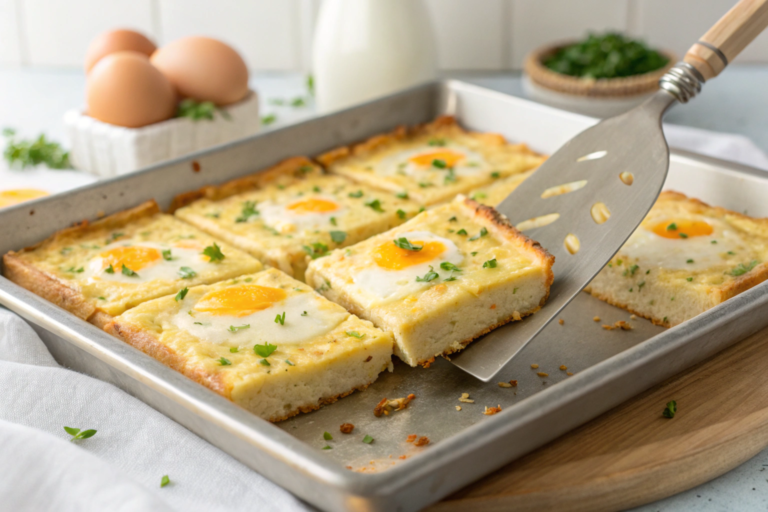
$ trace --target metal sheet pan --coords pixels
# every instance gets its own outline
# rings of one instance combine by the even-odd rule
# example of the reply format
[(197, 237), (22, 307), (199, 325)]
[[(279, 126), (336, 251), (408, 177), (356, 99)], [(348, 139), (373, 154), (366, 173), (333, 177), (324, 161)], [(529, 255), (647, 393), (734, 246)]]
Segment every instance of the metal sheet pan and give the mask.
[[(591, 319), (597, 314), (606, 322), (628, 319), (628, 314), (582, 293), (563, 313), (564, 325), (552, 323), (498, 379), (519, 381), (516, 389), (478, 382), (442, 360), (426, 370), (398, 364), (369, 388), (311, 414), (305, 414), (273, 426), (138, 351), (0, 277), (0, 303), (26, 318), (36, 329), (60, 364), (114, 383), (310, 503), (327, 510), (416, 510), (441, 498), (598, 415), (642, 391), (768, 325), (768, 316), (754, 313), (768, 304), (768, 283), (764, 283), (679, 326), (665, 330), (640, 319), (631, 321), (634, 331), (605, 331)], [(0, 253), (30, 245), (73, 223), (118, 211), (153, 197), (165, 207), (176, 193), (241, 176), (296, 154), (312, 155), (401, 125), (425, 122), (444, 112), (454, 114), (470, 129), (501, 132), (511, 140), (528, 142), (535, 150), (550, 153), (593, 120), (459, 82), (447, 81), (422, 86), (364, 105), (240, 141), (70, 192), (0, 211)], [(754, 169), (674, 150), (667, 186), (709, 202), (755, 216), (768, 216), (768, 176)], [(387, 417), (374, 418), (372, 409), (382, 397), (398, 397), (415, 393), (417, 398), (406, 410)], [(409, 434), (427, 435), (432, 443), (424, 449), (404, 442)], [(346, 421), (357, 426), (352, 436), (339, 434), (338, 426)], [(501, 405), (504, 411), (494, 416), (482, 415), (483, 407)], [(333, 432), (332, 450), (324, 450), (323, 431)], [(461, 393), (469, 393), (475, 404), (457, 402)], [(360, 442), (366, 433), (376, 438), (370, 446)], [(574, 377), (558, 369), (565, 364)], [(537, 377), (536, 371), (547, 372), (549, 377)]]

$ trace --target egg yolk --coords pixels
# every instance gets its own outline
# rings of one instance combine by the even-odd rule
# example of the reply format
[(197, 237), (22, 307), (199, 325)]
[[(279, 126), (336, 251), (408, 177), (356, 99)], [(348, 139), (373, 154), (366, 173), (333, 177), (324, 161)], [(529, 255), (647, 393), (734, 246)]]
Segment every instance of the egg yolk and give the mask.
[(670, 239), (682, 239), (699, 236), (706, 236), (712, 234), (713, 228), (711, 225), (703, 221), (693, 220), (668, 220), (653, 225), (651, 231), (659, 236)]
[(466, 157), (463, 154), (448, 150), (442, 150), (418, 155), (410, 158), (409, 161), (415, 165), (424, 166), (431, 166), (435, 160), (440, 160), (446, 163), (446, 167), (453, 167), (461, 160)]
[(440, 256), (446, 249), (445, 245), (438, 241), (434, 241), (424, 242), (410, 239), (410, 243), (415, 246), (420, 246), (423, 248), (418, 251), (403, 249), (391, 242), (380, 245), (374, 252), (374, 260), (377, 265), (388, 270), (399, 270), (416, 265), (431, 261)]
[(10, 206), (41, 197), (47, 196), (48, 192), (35, 189), (16, 189), (14, 190), (10, 190), (0, 191), (0, 208)]
[(287, 209), (297, 214), (326, 213), (335, 211), (339, 208), (338, 204), (332, 201), (320, 198), (310, 198), (295, 202), (287, 206)]
[(210, 313), (216, 316), (228, 316), (243, 317), (268, 308), (272, 305), (285, 299), (287, 295), (282, 289), (253, 285), (243, 285), (206, 293), (193, 308), (197, 311)]
[(112, 265), (113, 269), (120, 271), (123, 266), (136, 272), (153, 264), (162, 258), (160, 251), (155, 248), (136, 246), (130, 247), (119, 247), (101, 253), (100, 255), (103, 261), (103, 267), (106, 268)]

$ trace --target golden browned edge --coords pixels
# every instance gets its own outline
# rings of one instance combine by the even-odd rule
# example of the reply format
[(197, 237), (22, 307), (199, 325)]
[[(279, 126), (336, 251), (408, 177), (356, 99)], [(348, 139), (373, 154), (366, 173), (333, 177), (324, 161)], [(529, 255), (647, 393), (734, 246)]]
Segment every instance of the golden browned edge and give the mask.
[(9, 280), (83, 319), (103, 329), (112, 318), (110, 315), (101, 311), (79, 291), (22, 259), (22, 254), (56, 243), (64, 238), (84, 236), (95, 231), (117, 229), (140, 219), (161, 213), (156, 201), (151, 200), (131, 209), (119, 212), (91, 223), (86, 220), (56, 233), (47, 239), (33, 246), (25, 248), (18, 252), (11, 251), (3, 256), (4, 274)]
[(273, 182), (282, 176), (289, 174), (296, 176), (297, 170), (308, 165), (314, 169), (318, 169), (317, 165), (307, 158), (302, 156), (289, 158), (265, 170), (226, 182), (220, 185), (209, 185), (195, 191), (185, 192), (174, 197), (168, 211), (171, 213), (200, 199), (206, 198), (215, 202), (237, 194), (263, 187)]
[[(486, 139), (490, 144), (501, 145), (509, 144), (502, 135), (494, 133), (468, 132), (461, 127), (453, 116), (441, 116), (429, 123), (410, 127), (399, 126), (391, 132), (374, 136), (360, 143), (339, 147), (318, 156), (316, 160), (326, 168), (339, 161), (350, 156), (364, 156), (370, 154), (384, 146), (411, 138), (424, 135), (439, 134), (449, 129), (461, 134), (470, 134)], [(542, 156), (534, 152), (525, 144), (514, 144), (520, 151), (533, 155)]]
[[(495, 234), (512, 243), (519, 246), (547, 269), (547, 292), (540, 302), (539, 306), (524, 314), (519, 312), (521, 319), (538, 311), (547, 301), (549, 294), (549, 290), (554, 280), (552, 269), (555, 259), (552, 255), (537, 242), (528, 237), (511, 225), (507, 219), (492, 207), (481, 204), (469, 198), (461, 196), (457, 200), (480, 225), (490, 224)], [(473, 341), (493, 330), (512, 321), (514, 317), (514, 313), (507, 318), (496, 324), (489, 327), (471, 338), (461, 342), (463, 349), (449, 349), (440, 355), (444, 356), (462, 350)], [(432, 357), (424, 361), (416, 362), (426, 368), (436, 359)]]
[[(694, 213), (707, 214), (723, 217), (730, 216), (749, 221), (764, 226), (768, 230), (768, 218), (755, 218), (720, 207), (712, 206), (698, 199), (689, 197), (682, 193), (674, 191), (662, 191), (657, 200), (657, 204), (661, 201), (674, 201), (686, 203)], [(738, 277), (718, 290), (720, 303), (727, 300), (763, 282), (768, 280), (768, 262), (764, 262), (743, 275)], [(628, 311), (633, 314), (650, 320), (653, 324), (670, 328), (671, 324), (640, 313), (618, 301), (612, 300), (602, 294), (595, 292), (588, 286), (585, 291), (605, 302)]]
[(560, 43), (535, 50), (527, 56), (524, 63), (524, 70), (531, 81), (545, 88), (559, 92), (578, 96), (595, 97), (625, 97), (652, 92), (658, 89), (658, 81), (677, 61), (676, 55), (668, 51), (660, 51), (669, 59), (666, 66), (658, 70), (643, 74), (626, 77), (605, 79), (588, 79), (566, 75), (552, 71), (543, 65), (543, 60), (559, 49), (571, 43)]
[[(199, 367), (194, 367), (186, 364), (185, 358), (161, 342), (149, 332), (117, 318), (108, 323), (103, 329), (109, 333), (157, 360), (165, 365), (226, 398), (231, 401), (232, 385), (226, 385), (221, 374), (213, 374)], [(285, 420), (300, 413), (307, 413), (334, 402), (357, 391), (366, 389), (371, 383), (367, 383), (353, 388), (347, 391), (331, 397), (321, 398), (316, 404), (300, 407), (284, 416), (268, 418), (270, 422), (277, 422)]]

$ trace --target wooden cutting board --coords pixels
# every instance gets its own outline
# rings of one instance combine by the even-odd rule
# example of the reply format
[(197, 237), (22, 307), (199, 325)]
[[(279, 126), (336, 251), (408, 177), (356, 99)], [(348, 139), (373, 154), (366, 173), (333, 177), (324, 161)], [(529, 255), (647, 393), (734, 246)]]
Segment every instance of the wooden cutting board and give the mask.
[[(493, 511), (614, 511), (641, 505), (681, 492), (714, 478), (745, 462), (768, 445), (768, 328), (634, 398), (611, 411), (460, 491), (429, 509), (442, 512)], [(677, 400), (678, 411), (673, 419), (665, 419), (661, 414), (669, 400)]]

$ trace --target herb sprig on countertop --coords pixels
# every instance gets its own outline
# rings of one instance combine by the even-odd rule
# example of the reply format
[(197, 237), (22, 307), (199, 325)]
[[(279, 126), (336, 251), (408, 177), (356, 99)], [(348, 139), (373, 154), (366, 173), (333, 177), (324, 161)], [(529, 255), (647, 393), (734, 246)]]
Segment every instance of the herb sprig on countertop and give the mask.
[(213, 120), (217, 111), (224, 119), (229, 120), (233, 119), (227, 111), (217, 107), (213, 102), (209, 101), (198, 102), (190, 98), (188, 98), (181, 101), (178, 106), (176, 114), (176, 117), (186, 117), (194, 121), (205, 119), (208, 120)]
[(6, 128), (1, 132), (6, 139), (6, 143), (3, 155), (11, 167), (19, 167), (23, 169), (27, 167), (33, 167), (40, 164), (44, 164), (51, 169), (71, 169), (68, 152), (64, 150), (59, 143), (48, 140), (44, 134), (39, 135), (36, 139), (26, 140), (16, 138), (16, 131), (10, 128)]
[(670, 61), (663, 54), (646, 46), (643, 42), (628, 38), (621, 34), (611, 32), (603, 34), (591, 34), (584, 40), (559, 49), (552, 55), (544, 59), (543, 64), (552, 71), (571, 76), (596, 79), (625, 77), (642, 74), (654, 71), (664, 67)]

